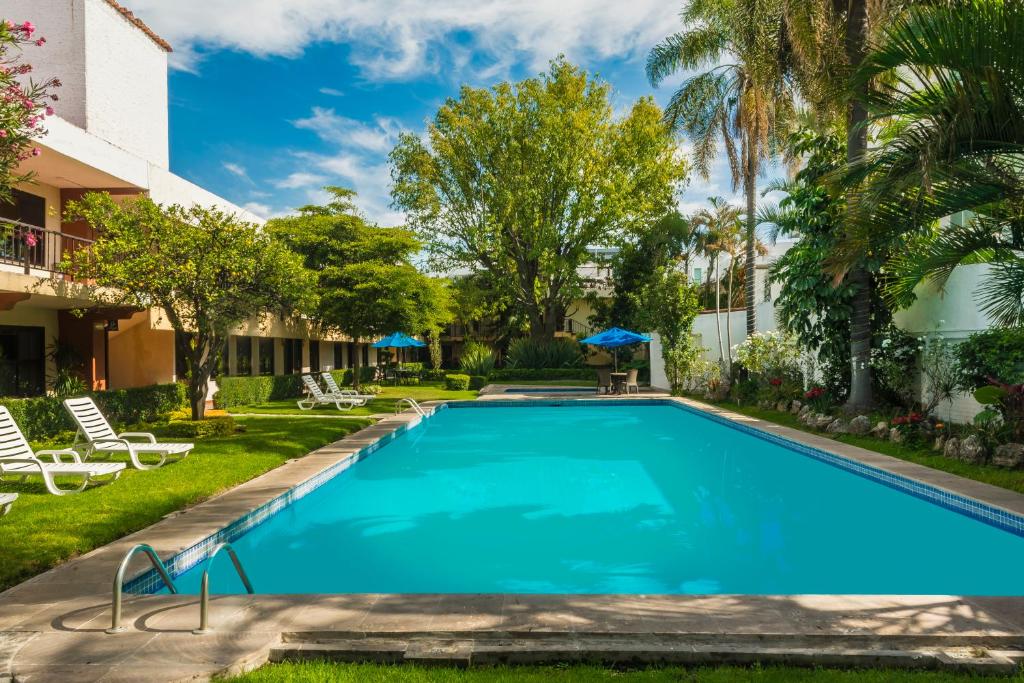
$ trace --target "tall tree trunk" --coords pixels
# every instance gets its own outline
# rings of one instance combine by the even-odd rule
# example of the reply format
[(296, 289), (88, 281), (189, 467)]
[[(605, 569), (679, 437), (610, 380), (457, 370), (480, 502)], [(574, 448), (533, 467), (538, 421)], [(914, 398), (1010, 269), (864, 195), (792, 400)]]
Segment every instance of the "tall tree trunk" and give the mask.
[(719, 257), (716, 255), (715, 259), (716, 281), (715, 306), (716, 306), (716, 323), (720, 354), (720, 363), (723, 368), (727, 366), (726, 353), (723, 344), (723, 340), (720, 311), (720, 278), (717, 273)]
[(352, 385), (358, 393), (360, 386), (360, 381), (361, 371), (360, 362), (362, 354), (359, 345), (359, 337), (353, 337), (353, 344), (355, 356), (353, 363)]
[(731, 374), (732, 365), (731, 354), (733, 346), (731, 336), (731, 310), (733, 302), (732, 292), (734, 264), (732, 256), (730, 254), (730, 262), (728, 272), (727, 299), (726, 328), (727, 344), (727, 348), (729, 352), (728, 368)]
[(746, 207), (745, 272), (746, 276), (745, 289), (746, 329), (748, 336), (753, 334), (756, 328), (755, 309), (755, 263), (756, 194), (757, 160), (753, 143), (748, 140), (746, 165), (744, 176), (744, 181), (746, 193)]
[(207, 335), (197, 334), (194, 340), (189, 356), (188, 398), (190, 406), (192, 421), (204, 419), (209, 382), (216, 359), (214, 352), (214, 343)]
[[(856, 294), (852, 303), (850, 331), (851, 371), (850, 394), (845, 408), (851, 412), (868, 410), (873, 404), (871, 369), (870, 365), (872, 280), (863, 263), (857, 263), (848, 276), (848, 281), (855, 286)], [(867, 148), (867, 113), (864, 103), (867, 94), (865, 85), (852, 93), (847, 112), (847, 161), (852, 162), (861, 158)], [(862, 61), (866, 47), (867, 25), (866, 0), (849, 0), (846, 21), (845, 49), (851, 72), (859, 66)], [(847, 208), (848, 217), (853, 209)]]

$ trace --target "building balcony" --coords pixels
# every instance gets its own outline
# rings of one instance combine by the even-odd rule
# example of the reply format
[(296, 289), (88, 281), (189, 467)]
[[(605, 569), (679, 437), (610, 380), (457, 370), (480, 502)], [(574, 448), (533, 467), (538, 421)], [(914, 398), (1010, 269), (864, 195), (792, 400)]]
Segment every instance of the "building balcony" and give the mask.
[(0, 219), (0, 269), (9, 272), (15, 272), (42, 277), (62, 276), (66, 279), (73, 279), (60, 267), (67, 259), (84, 251), (90, 251), (93, 244), (92, 240), (65, 233), (43, 229), (37, 226), (6, 219)]

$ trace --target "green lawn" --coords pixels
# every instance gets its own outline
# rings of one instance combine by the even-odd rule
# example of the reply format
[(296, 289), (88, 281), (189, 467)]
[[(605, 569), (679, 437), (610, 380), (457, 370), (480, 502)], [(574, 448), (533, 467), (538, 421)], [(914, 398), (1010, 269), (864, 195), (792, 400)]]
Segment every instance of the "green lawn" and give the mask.
[(440, 383), (425, 383), (417, 385), (386, 386), (378, 397), (364, 406), (354, 408), (350, 411), (340, 411), (332, 405), (319, 406), (309, 411), (299, 409), (296, 403), (297, 399), (288, 399), (258, 404), (230, 408), (229, 412), (237, 414), (242, 413), (251, 413), (285, 415), (330, 415), (365, 416), (380, 413), (393, 413), (399, 399), (408, 397), (420, 402), (435, 400), (474, 400), (477, 396), (477, 391), (449, 391)]
[(799, 423), (795, 415), (753, 406), (738, 406), (731, 402), (715, 403), (702, 398), (692, 397), (696, 400), (713, 404), (732, 411), (808, 432), (912, 462), (960, 476), (1018, 492), (1024, 494), (1024, 471), (1015, 471), (984, 465), (975, 465), (947, 458), (927, 447), (898, 444), (869, 436), (841, 435), (831, 435), (811, 429)]
[(92, 487), (81, 494), (60, 497), (47, 494), (39, 478), (30, 478), (27, 483), (0, 482), (0, 491), (20, 493), (10, 513), (0, 519), (0, 591), (69, 559), (159, 521), (162, 516), (208, 498), (278, 466), (288, 459), (298, 457), (365, 426), (369, 420), (292, 420), (284, 418), (241, 418), (237, 420), (247, 431), (232, 436), (199, 440), (194, 452), (183, 461), (150, 471), (127, 470), (116, 483)]
[(456, 669), (320, 663), (270, 665), (232, 680), (247, 683), (296, 683), (310, 681), (341, 683), (584, 683), (603, 681), (619, 683), (918, 683), (961, 683), (968, 680), (987, 681), (1024, 681), (1024, 676), (981, 677), (945, 672), (910, 672), (890, 670), (841, 670), (770, 667), (741, 668), (735, 667), (668, 668), (625, 671), (584, 666)]

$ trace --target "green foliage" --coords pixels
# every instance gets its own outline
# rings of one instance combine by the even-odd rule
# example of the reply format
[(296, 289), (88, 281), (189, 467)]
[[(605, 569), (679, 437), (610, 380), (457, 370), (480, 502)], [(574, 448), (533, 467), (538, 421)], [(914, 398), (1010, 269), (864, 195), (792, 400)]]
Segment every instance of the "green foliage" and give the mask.
[(481, 389), (489, 383), (488, 376), (471, 376), (469, 382), (468, 388), (472, 390), (477, 390)]
[(918, 404), (916, 383), (918, 354), (924, 349), (922, 341), (890, 323), (877, 331), (874, 344), (871, 350), (870, 361), (873, 377), (879, 391), (889, 402), (907, 409), (914, 408)]
[(461, 391), (468, 390), (470, 385), (470, 376), (463, 374), (450, 374), (446, 376), (444, 381), (445, 389), (451, 391)]
[(800, 352), (793, 338), (788, 335), (771, 331), (755, 333), (749, 336), (741, 343), (737, 345), (734, 354), (736, 359), (759, 384), (766, 384), (773, 379), (780, 379), (797, 373), (799, 369)]
[[(92, 397), (109, 422), (116, 427), (123, 427), (139, 423), (152, 422), (187, 405), (187, 392), (184, 384), (174, 383), (136, 388), (112, 390), (84, 394)], [(31, 440), (43, 440), (74, 429), (74, 424), (63, 405), (61, 398), (46, 396), (31, 398), (0, 398), (0, 405), (7, 407), (26, 437)]]
[(464, 373), (472, 376), (477, 375), (487, 377), (494, 368), (496, 360), (495, 355), (491, 348), (484, 344), (476, 342), (467, 342), (463, 348), (460, 355), (460, 368)]
[(344, 188), (328, 187), (333, 200), (325, 206), (305, 206), (296, 215), (269, 221), (266, 228), (290, 248), (302, 256), (307, 269), (316, 273), (316, 300), (310, 308), (310, 314), (323, 328), (344, 334), (358, 341), (401, 331), (414, 334), (437, 329), (451, 320), (449, 291), (445, 280), (425, 276), (410, 261), (422, 246), (410, 231), (397, 228), (383, 228), (366, 223), (352, 204), (353, 192)]
[(229, 415), (210, 417), (198, 421), (186, 420), (173, 420), (169, 422), (165, 430), (168, 435), (175, 438), (185, 438), (194, 439), (221, 436), (228, 436), (236, 433), (240, 429), (234, 418)]
[(447, 373), (444, 369), (429, 369), (424, 371), (421, 378), (425, 382), (439, 382), (443, 381)]
[(579, 343), (566, 338), (559, 338), (548, 340), (539, 340), (531, 338), (520, 338), (512, 341), (509, 345), (506, 357), (506, 364), (508, 368), (523, 369), (565, 368), (580, 367), (583, 363), (583, 354)]
[(271, 312), (286, 314), (305, 302), (311, 285), (300, 260), (256, 225), (240, 221), (235, 215), (195, 205), (187, 209), (177, 205), (163, 207), (145, 196), (117, 202), (107, 193), (89, 193), (79, 202), (71, 202), (66, 210), (68, 220), (86, 220), (99, 235), (91, 250), (80, 250), (68, 255), (66, 266), (99, 285), (88, 290), (93, 298), (104, 304), (141, 308), (159, 307), (175, 331), (189, 335), (190, 343), (179, 351), (184, 352), (189, 384), (189, 396), (194, 420), (203, 417), (208, 382), (232, 329), (253, 316)]
[(692, 333), (692, 324), (700, 310), (697, 286), (689, 283), (687, 274), (671, 269), (659, 270), (639, 295), (640, 309), (643, 313), (641, 320), (644, 328), (656, 331), (661, 338), (662, 352), (667, 377), (673, 394), (680, 394), (683, 390), (692, 365), (700, 357)]
[[(31, 181), (36, 174), (23, 170), (23, 162), (31, 157), (40, 155), (42, 150), (34, 144), (47, 133), (42, 125), (42, 120), (55, 112), (50, 105), (58, 97), (53, 91), (61, 85), (57, 78), (51, 77), (41, 81), (26, 76), (33, 68), (22, 60), (25, 49), (42, 48), (45, 42), (43, 38), (33, 38), (34, 27), (29, 21), (17, 25), (12, 21), (0, 22), (0, 91), (4, 93), (0, 101), (0, 128), (4, 133), (0, 140), (0, 200), (10, 201), (12, 189), (19, 184)], [(36, 236), (30, 231), (20, 235), (28, 247), (36, 244)]]
[(1024, 329), (994, 329), (973, 334), (955, 348), (955, 354), (961, 375), (960, 386), (968, 392), (990, 384), (994, 381), (1010, 385), (1024, 383)]
[(506, 382), (521, 380), (596, 380), (596, 369), (587, 367), (579, 367), (575, 368), (542, 368), (538, 369), (524, 368), (515, 368), (495, 369), (489, 377), (492, 382)]
[(950, 344), (940, 336), (936, 334), (924, 337), (925, 347), (920, 358), (921, 373), (924, 385), (925, 399), (922, 407), (925, 414), (929, 414), (944, 402), (952, 401), (960, 382), (960, 373), (954, 351)]
[(434, 267), (444, 272), (460, 267), (487, 274), (490, 284), (525, 318), (533, 337), (552, 337), (569, 303), (583, 293), (583, 283), (577, 268), (590, 258), (588, 247), (614, 242), (625, 234), (639, 230), (667, 212), (687, 173), (678, 155), (678, 143), (662, 123), (660, 110), (649, 97), (640, 100), (619, 120), (614, 119), (607, 85), (561, 59), (555, 59), (545, 74), (516, 83), (502, 82), (488, 90), (462, 86), (458, 97), (447, 100), (429, 125), (426, 136), (404, 133), (391, 154), (394, 204), (406, 212), (409, 222), (428, 246)]
[[(218, 391), (214, 396), (214, 406), (219, 409), (245, 405), (259, 404), (281, 399), (302, 397), (303, 383), (299, 374), (292, 375), (254, 376), (225, 376), (218, 379)], [(353, 383), (354, 370), (350, 368), (330, 372), (340, 387)], [(374, 367), (364, 366), (359, 368), (360, 383), (371, 381), (377, 371)], [(361, 391), (368, 391), (371, 386), (361, 386)]]
[(432, 370), (436, 371), (441, 370), (442, 362), (442, 350), (440, 338), (441, 332), (439, 328), (434, 328), (429, 331), (428, 340), (430, 362)]

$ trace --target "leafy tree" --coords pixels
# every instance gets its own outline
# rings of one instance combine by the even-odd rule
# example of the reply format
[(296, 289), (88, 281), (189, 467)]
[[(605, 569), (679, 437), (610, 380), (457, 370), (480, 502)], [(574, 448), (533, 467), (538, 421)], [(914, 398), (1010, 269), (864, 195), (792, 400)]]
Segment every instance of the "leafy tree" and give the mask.
[(756, 241), (756, 212), (757, 178), (765, 161), (773, 155), (793, 115), (793, 93), (782, 48), (785, 44), (782, 0), (704, 0), (687, 4), (681, 15), (686, 29), (667, 38), (651, 50), (647, 63), (647, 76), (655, 87), (673, 73), (695, 71), (673, 95), (665, 113), (665, 120), (674, 128), (684, 130), (694, 141), (694, 164), (703, 177), (708, 177), (720, 142), (725, 149), (731, 170), (734, 189), (742, 186), (746, 199), (745, 299), (748, 335), (756, 329), (754, 296)]
[[(53, 91), (62, 84), (54, 77), (37, 83), (31, 78), (32, 66), (23, 61), (23, 50), (32, 46), (41, 47), (47, 42), (41, 37), (34, 38), (35, 27), (30, 21), (17, 24), (4, 19), (0, 24), (0, 200), (10, 201), (13, 186), (31, 180), (34, 174), (17, 172), (19, 164), (31, 157), (40, 155), (41, 151), (32, 140), (45, 132), (42, 126), (43, 119), (54, 113), (50, 103), (59, 99)], [(24, 236), (30, 247), (34, 245), (36, 238), (30, 233)]]
[[(371, 226), (358, 214), (352, 202), (355, 193), (345, 188), (327, 187), (333, 198), (327, 205), (302, 207), (296, 215), (272, 220), (266, 225), (269, 231), (303, 258), (306, 268), (316, 273), (316, 300), (310, 308), (310, 314), (324, 329), (347, 335), (358, 343), (399, 330), (414, 333), (438, 329), (451, 320), (448, 286), (445, 281), (424, 275), (410, 262), (422, 245), (409, 230)], [(357, 353), (353, 382), (358, 387), (360, 379), (359, 357)]]
[(190, 342), (184, 350), (193, 420), (204, 417), (208, 383), (232, 329), (253, 316), (271, 312), (288, 313), (305, 303), (309, 282), (301, 261), (256, 225), (240, 221), (235, 215), (202, 207), (161, 206), (144, 196), (116, 203), (107, 193), (89, 193), (81, 201), (69, 204), (67, 211), (70, 220), (85, 220), (96, 230), (97, 239), (91, 250), (68, 255), (65, 267), (74, 270), (79, 277), (94, 280), (97, 286), (89, 290), (96, 300), (107, 305), (160, 309), (175, 330), (189, 336)]
[(531, 335), (539, 339), (552, 337), (572, 300), (581, 296), (584, 286), (576, 269), (590, 258), (588, 247), (611, 243), (666, 214), (685, 175), (685, 163), (678, 157), (676, 141), (661, 120), (661, 112), (649, 97), (637, 101), (626, 116), (616, 121), (609, 100), (609, 87), (562, 59), (556, 59), (547, 73), (515, 83), (502, 82), (489, 90), (462, 87), (458, 98), (448, 100), (438, 111), (424, 138), (404, 134), (391, 154), (394, 204), (408, 214), (410, 224), (427, 244), (433, 265), (442, 270), (461, 268), (484, 273), (526, 319)]
[[(1024, 53), (1017, 44), (1024, 29), (1024, 4), (997, 0), (915, 6), (887, 26), (857, 75), (858, 83), (880, 82), (867, 98), (871, 119), (885, 130), (884, 141), (861, 162), (851, 166), (847, 180), (856, 184), (859, 231), (846, 244), (847, 255), (861, 251), (865, 243), (895, 234), (913, 235), (915, 249), (892, 259), (884, 294), (896, 306), (907, 306), (915, 299), (914, 288), (927, 279), (941, 286), (959, 264), (990, 263), (988, 279), (975, 293), (979, 308), (1003, 326), (1024, 326), (1024, 111)], [(955, 219), (938, 228), (939, 219), (953, 215)], [(974, 214), (965, 220), (963, 212)]]
[(682, 392), (690, 367), (699, 357), (702, 350), (696, 345), (692, 333), (692, 325), (700, 309), (698, 288), (689, 282), (687, 274), (668, 268), (658, 270), (639, 294), (639, 308), (644, 314), (644, 328), (656, 331), (660, 336), (666, 373), (672, 393), (677, 394)]

